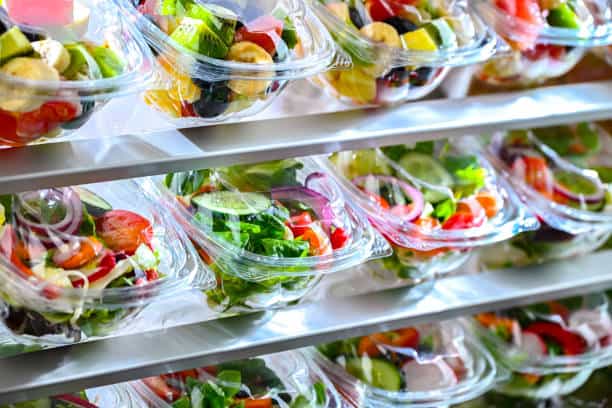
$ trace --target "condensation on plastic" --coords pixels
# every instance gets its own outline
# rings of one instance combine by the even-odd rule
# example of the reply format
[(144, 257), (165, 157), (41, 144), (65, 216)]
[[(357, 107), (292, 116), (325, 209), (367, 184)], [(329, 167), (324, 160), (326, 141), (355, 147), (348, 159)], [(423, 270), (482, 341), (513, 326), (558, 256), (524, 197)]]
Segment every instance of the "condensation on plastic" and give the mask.
[[(78, 106), (77, 116), (69, 121), (41, 128), (34, 133), (13, 134), (5, 133), (9, 131), (8, 126), (0, 130), (0, 147), (18, 146), (62, 135), (66, 135), (84, 125), (92, 114), (103, 106), (109, 99), (136, 93), (145, 89), (151, 79), (154, 62), (152, 54), (144, 39), (128, 20), (124, 19), (110, 2), (102, 0), (77, 0), (79, 4), (89, 9), (88, 25), (84, 27), (77, 24), (60, 27), (56, 26), (29, 26), (12, 22), (5, 8), (0, 7), (0, 23), (10, 27), (16, 25), (25, 33), (55, 40), (65, 44), (71, 44), (84, 41), (100, 46), (108, 45), (123, 62), (123, 73), (114, 77), (71, 81), (63, 80), (57, 81), (26, 79), (0, 73), (0, 99), (32, 100), (34, 105), (40, 106), (48, 102), (67, 102)], [(25, 112), (17, 111), (8, 113), (18, 118)]]
[[(353, 69), (341, 71), (335, 70), (323, 74), (312, 81), (317, 85), (325, 87), (331, 94), (350, 104), (365, 105), (390, 105), (421, 98), (435, 90), (449, 72), (448, 67), (473, 64), (487, 60), (500, 48), (504, 47), (497, 37), (465, 2), (438, 1), (436, 5), (447, 12), (457, 36), (458, 45), (454, 47), (435, 51), (425, 51), (411, 50), (394, 47), (372, 40), (357, 29), (343, 21), (328, 8), (326, 4), (344, 4), (348, 6), (349, 2), (327, 1), (322, 2), (312, 1), (312, 7), (334, 37), (338, 45), (352, 61)], [(402, 6), (425, 25), (432, 18), (426, 11), (415, 6), (406, 6), (405, 4), (391, 5), (396, 0), (381, 0), (387, 8)], [(366, 24), (372, 20), (363, 1), (350, 2)], [(373, 61), (365, 66), (363, 61)]]
[[(547, 224), (553, 228), (575, 235), (585, 233), (595, 233), (599, 236), (608, 232), (612, 232), (612, 208), (609, 187), (602, 183), (596, 172), (587, 168), (582, 168), (572, 163), (566, 158), (560, 157), (554, 150), (537, 139), (530, 129), (524, 133), (530, 144), (526, 146), (521, 145), (504, 149), (504, 142), (508, 133), (501, 132), (494, 135), (487, 150), (487, 154), (490, 160), (501, 174), (512, 184), (528, 207)], [(527, 153), (543, 158), (550, 170), (550, 186), (545, 187), (553, 192), (555, 183), (553, 171), (557, 170), (572, 174), (581, 179), (587, 181), (598, 188), (603, 196), (602, 210), (598, 212), (586, 209), (587, 198), (580, 194), (572, 193), (577, 196), (576, 204), (584, 208), (576, 208), (555, 201), (526, 182), (525, 176), (521, 177), (502, 157), (506, 152), (509, 156), (508, 160), (512, 158), (511, 154), (516, 154), (520, 157)], [(599, 138), (604, 149), (610, 149), (610, 137), (599, 126), (593, 126), (594, 130), (599, 133)], [(605, 150), (600, 156), (593, 158), (591, 164), (596, 165), (600, 161), (609, 160), (610, 150)], [(572, 131), (576, 132), (575, 127), (571, 127)]]
[[(343, 408), (342, 401), (335, 387), (319, 367), (309, 361), (301, 351), (287, 351), (258, 357), (265, 362), (266, 367), (272, 370), (278, 377), (283, 385), (284, 389), (268, 388), (266, 395), (271, 398), (281, 407), (287, 407), (291, 406), (279, 395), (287, 395), (294, 399), (301, 395), (306, 397), (308, 403), (315, 407), (314, 383), (321, 382), (325, 387), (327, 399), (321, 408)], [(152, 408), (172, 408), (170, 404), (159, 397), (141, 380), (129, 383), (133, 390)], [(202, 369), (196, 369), (201, 380), (210, 381), (221, 386), (226, 385)], [(248, 384), (242, 384), (240, 389), (250, 395)], [(230, 384), (234, 387), (238, 384)]]
[[(280, 12), (288, 17), (296, 30), (299, 42), (294, 50), (288, 50), (289, 58), (285, 61), (273, 61), (269, 54), (269, 63), (244, 62), (212, 58), (192, 51), (174, 41), (163, 28), (169, 24), (165, 16), (141, 14), (134, 5), (134, 0), (115, 0), (124, 13), (136, 24), (158, 56), (159, 66), (156, 83), (145, 94), (145, 101), (168, 116), (170, 120), (178, 125), (192, 125), (223, 121), (229, 118), (238, 118), (251, 116), (265, 109), (285, 88), (289, 81), (316, 75), (332, 67), (344, 67), (350, 65), (342, 53), (338, 52), (329, 33), (302, 0), (277, 0), (270, 2), (244, 2), (233, 0), (221, 3), (227, 12), (242, 24)], [(212, 105), (191, 111), (185, 108), (204, 98), (210, 98)], [(219, 5), (212, 1), (197, 1), (202, 6), (212, 5), (211, 11), (216, 14), (220, 13)], [(287, 45), (280, 38), (276, 46)], [(225, 93), (227, 97), (219, 98), (216, 93)], [(203, 90), (202, 84), (209, 88)]]
[[(151, 223), (153, 230), (152, 247), (160, 255), (157, 270), (162, 277), (153, 281), (134, 286), (94, 288), (89, 287), (85, 289), (61, 287), (42, 279), (26, 278), (14, 260), (5, 255), (0, 255), (0, 292), (3, 299), (2, 317), (6, 326), (11, 308), (26, 314), (33, 312), (41, 319), (46, 320), (40, 313), (70, 315), (78, 319), (74, 322), (64, 322), (62, 333), (51, 333), (38, 336), (9, 331), (18, 342), (40, 344), (57, 344), (72, 343), (88, 337), (79, 327), (88, 323), (88, 316), (81, 316), (83, 312), (101, 310), (112, 311), (116, 313), (112, 321), (101, 323), (95, 331), (94, 337), (107, 335), (117, 330), (131, 320), (147, 305), (159, 299), (173, 296), (191, 286), (207, 289), (215, 286), (214, 274), (203, 265), (186, 235), (160, 205), (148, 199), (135, 181), (118, 181), (77, 187), (87, 189), (112, 205), (114, 209), (129, 210), (145, 218)], [(17, 232), (20, 238), (24, 232), (30, 231), (26, 252), (45, 250), (33, 229), (15, 224), (4, 228), (4, 234), (10, 228)], [(46, 232), (50, 238), (67, 245), (80, 241), (84, 238), (74, 233), (58, 232), (48, 228)], [(29, 194), (41, 196), (57, 192), (79, 197), (76, 189), (69, 187), (20, 193), (17, 197)], [(84, 268), (66, 269), (74, 277), (88, 276)], [(131, 262), (129, 257), (124, 262)]]
[[(194, 212), (190, 211), (170, 190), (163, 186), (162, 180), (147, 179), (144, 183), (144, 190), (148, 192), (153, 199), (164, 203), (188, 234), (217, 272), (230, 278), (248, 281), (253, 288), (253, 292), (244, 306), (251, 309), (266, 308), (277, 306), (300, 299), (317, 283), (323, 275), (340, 271), (356, 266), (367, 260), (388, 255), (390, 250), (388, 244), (367, 221), (367, 217), (361, 211), (344, 198), (341, 190), (331, 176), (321, 172), (320, 168), (314, 160), (306, 158), (295, 161), (302, 164), (302, 168), (297, 171), (297, 180), (300, 186), (273, 185), (271, 191), (260, 192), (267, 196), (277, 189), (289, 188), (289, 190), (307, 188), (327, 201), (327, 210), (333, 218), (332, 223), (336, 228), (341, 227), (348, 237), (348, 242), (341, 248), (326, 254), (295, 258), (262, 255), (251, 252), (217, 236), (194, 217)], [(214, 169), (214, 183), (226, 191), (241, 191), (235, 183), (240, 177), (239, 175), (230, 182), (224, 169)], [(198, 212), (209, 218), (212, 213), (199, 208)], [(224, 292), (225, 277), (216, 290)], [(251, 166), (247, 166), (242, 171), (247, 172)], [(324, 236), (329, 234), (323, 231)], [(296, 196), (296, 200), (302, 199)]]
[[(370, 338), (382, 354), (385, 361), (395, 366), (397, 359), (405, 358), (405, 364), (417, 365), (412, 368), (415, 372), (406, 375), (405, 381), (412, 381), (412, 386), (419, 389), (410, 390), (405, 387), (398, 391), (391, 391), (369, 385), (360, 380), (347, 372), (344, 365), (349, 358), (360, 358), (372, 362), (367, 354), (359, 355), (356, 349), (348, 355), (342, 354), (334, 361), (329, 360), (326, 356), (316, 349), (309, 349), (310, 355), (329, 377), (349, 405), (354, 407), (385, 408), (400, 406), (439, 408), (467, 401), (477, 397), (492, 389), (498, 382), (507, 379), (508, 372), (497, 367), (492, 355), (475, 339), (468, 335), (459, 321), (447, 321), (441, 323), (415, 326), (420, 336), (420, 343), (418, 348), (392, 346), (381, 343), (374, 336)], [(423, 350), (422, 344), (423, 339), (431, 335), (434, 350)], [(365, 370), (370, 366), (366, 361), (361, 368)], [(422, 378), (418, 375), (422, 369)], [(432, 369), (438, 372), (432, 374)]]
[[(567, 306), (561, 303), (561, 307), (568, 310), (566, 315), (550, 309), (554, 306), (549, 306), (549, 312), (526, 307), (521, 309), (529, 324), (543, 322), (552, 323), (556, 326), (577, 336), (583, 340), (584, 351), (578, 354), (568, 355), (540, 355), (532, 349), (533, 345), (524, 345), (525, 330), (509, 311), (494, 312), (494, 317), (504, 321), (503, 325), (512, 324), (509, 334), (511, 340), (505, 340), (499, 337), (494, 331), (494, 327), (485, 327), (476, 317), (473, 322), (474, 329), (500, 364), (517, 373), (544, 376), (555, 374), (563, 374), (578, 373), (585, 370), (590, 371), (606, 365), (612, 352), (612, 346), (609, 341), (612, 334), (612, 320), (610, 314), (608, 297), (603, 293), (588, 294), (579, 299), (581, 304), (577, 307), (573, 305)], [(512, 386), (506, 384), (505, 389), (511, 391)]]

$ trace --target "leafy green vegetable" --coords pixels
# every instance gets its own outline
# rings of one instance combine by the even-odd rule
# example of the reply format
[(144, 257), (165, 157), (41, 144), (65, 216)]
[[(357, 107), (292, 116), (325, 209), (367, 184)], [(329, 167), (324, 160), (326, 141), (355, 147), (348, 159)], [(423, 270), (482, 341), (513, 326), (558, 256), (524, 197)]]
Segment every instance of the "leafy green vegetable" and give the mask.
[(196, 170), (185, 172), (167, 174), (164, 180), (164, 185), (175, 194), (183, 196), (191, 195), (199, 191), (202, 186), (210, 182), (211, 171), (207, 169), (202, 170)]
[(442, 158), (442, 163), (447, 170), (454, 176), (456, 183), (454, 191), (457, 198), (472, 195), (480, 189), (485, 186), (485, 181), (487, 174), (486, 170), (480, 166), (477, 156), (471, 155), (459, 156), (453, 155)]
[(297, 160), (291, 159), (272, 161), (250, 165), (239, 165), (218, 169), (219, 174), (223, 177), (239, 190), (254, 191), (268, 191), (274, 187), (280, 186), (284, 187), (300, 185), (297, 176), (297, 171), (303, 168), (303, 164)]
[(239, 392), (241, 387), (242, 379), (240, 371), (234, 370), (225, 370), (218, 373), (217, 378), (222, 388), (225, 393), (226, 397), (231, 398), (235, 396)]
[(303, 257), (307, 256), (310, 247), (309, 243), (305, 241), (295, 240), (291, 241), (287, 240), (281, 240), (265, 238), (260, 241), (264, 248), (265, 255), (269, 256), (284, 257)]
[(432, 216), (439, 220), (443, 223), (451, 217), (456, 211), (456, 201), (450, 198), (435, 204), (434, 209)]
[(82, 236), (96, 236), (96, 230), (95, 221), (88, 211), (85, 205), (83, 205), (83, 214), (81, 224), (80, 223), (78, 234)]
[(405, 155), (412, 152), (425, 154), (428, 155), (433, 155), (435, 150), (435, 145), (434, 141), (425, 141), (421, 142), (417, 142), (412, 148), (405, 144), (401, 145), (390, 146), (381, 148), (381, 151), (390, 159), (397, 162)]

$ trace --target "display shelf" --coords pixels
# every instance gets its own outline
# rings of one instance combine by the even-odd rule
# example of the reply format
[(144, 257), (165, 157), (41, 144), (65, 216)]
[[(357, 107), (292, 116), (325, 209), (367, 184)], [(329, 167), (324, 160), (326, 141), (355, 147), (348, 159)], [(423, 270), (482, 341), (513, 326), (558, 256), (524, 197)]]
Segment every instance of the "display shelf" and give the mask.
[(416, 303), (411, 302), (407, 290), (397, 289), (344, 298), (329, 298), (266, 314), (258, 313), (178, 326), (21, 355), (2, 360), (0, 375), (0, 404), (50, 395), (183, 369), (306, 346), (381, 330), (389, 330), (403, 326), (473, 314), (480, 311), (504, 308), (594, 291), (612, 287), (612, 273), (609, 266), (612, 261), (612, 252), (607, 251), (561, 262), (518, 269), (501, 270), (479, 274), (458, 275), (439, 281), (425, 298)]
[[(323, 96), (310, 100), (301, 95), (301, 103), (284, 108), (280, 101), (274, 109), (253, 121), (178, 130), (163, 130), (144, 133), (137, 131), (138, 124), (132, 124), (133, 134), (106, 137), (104, 123), (130, 123), (133, 116), (128, 101), (108, 108), (81, 134), (82, 138), (0, 151), (0, 191), (7, 193), (47, 187), (143, 176), (174, 171), (317, 154), (348, 149), (362, 148), (471, 134), (478, 134), (500, 129), (553, 125), (585, 120), (605, 119), (612, 116), (612, 81), (597, 82), (549, 87), (516, 92), (477, 96), (458, 99), (438, 99), (406, 104), (392, 109), (370, 109), (339, 111), (337, 104), (329, 106), (330, 100)], [(149, 109), (147, 114), (138, 115), (138, 123), (149, 130), (156, 127), (147, 126), (148, 122), (154, 122), (155, 113)], [(121, 111), (127, 112), (124, 118), (114, 114)]]

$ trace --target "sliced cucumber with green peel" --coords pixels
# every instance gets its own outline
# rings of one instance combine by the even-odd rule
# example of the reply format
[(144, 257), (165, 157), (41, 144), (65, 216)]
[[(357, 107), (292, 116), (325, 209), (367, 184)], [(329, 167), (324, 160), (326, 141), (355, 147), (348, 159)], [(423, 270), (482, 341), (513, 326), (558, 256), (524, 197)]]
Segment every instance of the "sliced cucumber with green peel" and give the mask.
[[(451, 174), (444, 168), (440, 162), (428, 155), (420, 153), (413, 152), (405, 155), (399, 160), (398, 164), (405, 170), (414, 177), (427, 183), (435, 186), (451, 188), (454, 184), (454, 180)], [(432, 190), (425, 191), (425, 200), (433, 203), (450, 198), (448, 195), (440, 191)]]
[(73, 80), (80, 79), (79, 76), (84, 76), (89, 79), (99, 79), (104, 78), (98, 64), (83, 44), (76, 43), (74, 44), (67, 44), (65, 47), (69, 53), (71, 58), (71, 62), (67, 69), (62, 74), (66, 79)]
[(0, 64), (2, 64), (8, 60), (15, 57), (30, 54), (33, 50), (32, 45), (26, 36), (20, 31), (18, 27), (15, 26), (0, 35)]
[(456, 48), (458, 45), (457, 36), (447, 21), (447, 20), (442, 18), (433, 20), (425, 25), (424, 27), (432, 38), (434, 39), (439, 47), (446, 48)]
[(556, 8), (549, 10), (549, 13), (547, 17), (547, 21), (551, 26), (563, 28), (574, 29), (579, 29), (581, 25), (578, 17), (572, 8), (566, 3), (563, 3)]
[(245, 193), (229, 191), (223, 191), (208, 193), (196, 196), (192, 198), (192, 203), (196, 204), (198, 207), (207, 209), (213, 212), (235, 215), (243, 215), (256, 214), (267, 210), (272, 204), (270, 199), (263, 194), (255, 193)]
[(112, 205), (93, 192), (85, 188), (76, 186), (78, 187), (72, 187), (77, 193), (82, 202), (84, 203), (88, 212), (93, 216), (99, 216), (108, 211), (112, 210)]
[(121, 75), (124, 70), (124, 64), (120, 57), (111, 49), (103, 46), (97, 46), (89, 49), (90, 54), (96, 62), (104, 78), (112, 78)]
[(362, 381), (375, 387), (390, 391), (399, 391), (401, 386), (401, 378), (398, 368), (386, 360), (366, 358), (353, 358), (348, 360), (346, 364), (346, 371), (350, 374)]

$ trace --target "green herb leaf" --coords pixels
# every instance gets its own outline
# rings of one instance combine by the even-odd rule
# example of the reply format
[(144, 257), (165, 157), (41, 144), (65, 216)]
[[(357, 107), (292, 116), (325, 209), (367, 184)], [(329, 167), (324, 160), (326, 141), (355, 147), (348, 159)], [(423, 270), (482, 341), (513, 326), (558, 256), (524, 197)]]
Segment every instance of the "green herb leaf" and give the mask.
[(433, 211), (432, 216), (436, 218), (443, 223), (451, 217), (456, 211), (456, 201), (450, 198), (436, 204)]

